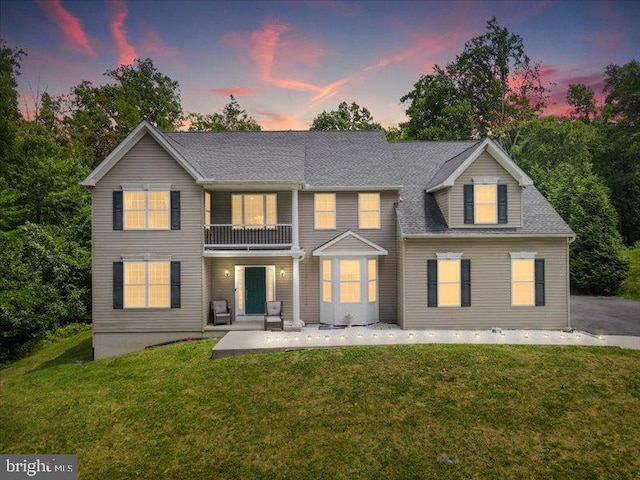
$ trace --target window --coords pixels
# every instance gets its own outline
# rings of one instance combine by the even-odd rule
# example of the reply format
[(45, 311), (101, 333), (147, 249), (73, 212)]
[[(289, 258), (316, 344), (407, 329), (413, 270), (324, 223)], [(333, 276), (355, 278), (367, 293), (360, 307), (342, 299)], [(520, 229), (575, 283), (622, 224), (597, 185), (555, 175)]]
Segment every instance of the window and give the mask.
[(170, 308), (170, 262), (162, 262), (124, 262), (124, 308), (149, 308), (153, 307), (162, 308)]
[(361, 299), (360, 284), (360, 260), (339, 260), (340, 270), (340, 303), (360, 303)]
[(461, 302), (460, 267), (460, 260), (444, 260), (438, 259), (437, 263), (438, 295), (438, 307), (455, 307), (460, 306)]
[(277, 205), (275, 194), (234, 194), (232, 197), (232, 220), (233, 228), (275, 228), (276, 225)]
[(368, 259), (368, 301), (373, 302), (377, 301), (377, 261), (374, 259)]
[(209, 192), (205, 192), (204, 197), (205, 207), (204, 205), (205, 216), (205, 220), (204, 218), (205, 225), (211, 225), (212, 223), (211, 201), (211, 195)]
[(380, 193), (359, 193), (359, 229), (380, 229)]
[(124, 229), (170, 229), (170, 202), (169, 191), (162, 191), (151, 190), (147, 191), (124, 191)]
[(474, 216), (476, 224), (497, 224), (497, 184), (474, 184), (474, 199), (475, 207)]
[(316, 193), (314, 196), (314, 228), (318, 230), (323, 229), (336, 229), (336, 197), (335, 193)]
[(511, 265), (512, 293), (512, 306), (535, 306), (535, 260), (531, 258), (522, 259), (512, 258)]
[(332, 261), (329, 259), (322, 259), (322, 301), (330, 303), (332, 302)]

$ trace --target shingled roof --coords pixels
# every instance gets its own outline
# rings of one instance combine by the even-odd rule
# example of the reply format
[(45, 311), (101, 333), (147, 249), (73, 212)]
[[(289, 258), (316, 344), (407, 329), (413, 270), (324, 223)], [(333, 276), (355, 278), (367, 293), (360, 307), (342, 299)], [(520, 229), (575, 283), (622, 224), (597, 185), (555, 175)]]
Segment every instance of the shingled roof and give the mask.
[[(298, 184), (304, 188), (335, 187), (374, 187), (400, 190), (400, 200), (397, 207), (398, 219), (402, 234), (481, 234), (574, 235), (571, 230), (534, 186), (526, 186), (523, 190), (523, 226), (518, 228), (451, 229), (447, 227), (432, 193), (427, 192), (430, 188), (439, 187), (481, 148), (485, 148), (489, 143), (498, 148), (490, 141), (408, 142), (387, 142), (383, 131), (184, 132), (161, 132), (145, 120), (84, 180), (83, 185), (94, 186), (144, 134), (149, 134), (165, 148), (193, 177), (199, 183), (260, 183)], [(501, 162), (507, 158), (508, 168), (515, 168), (530, 184), (530, 179), (500, 150)]]

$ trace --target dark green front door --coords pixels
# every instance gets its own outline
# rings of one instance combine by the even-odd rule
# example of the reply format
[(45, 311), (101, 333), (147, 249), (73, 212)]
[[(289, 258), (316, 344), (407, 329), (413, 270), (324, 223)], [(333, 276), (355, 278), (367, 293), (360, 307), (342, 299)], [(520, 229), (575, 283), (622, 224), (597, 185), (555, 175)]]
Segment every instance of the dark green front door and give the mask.
[(265, 267), (245, 267), (245, 314), (263, 314), (266, 300), (266, 282)]

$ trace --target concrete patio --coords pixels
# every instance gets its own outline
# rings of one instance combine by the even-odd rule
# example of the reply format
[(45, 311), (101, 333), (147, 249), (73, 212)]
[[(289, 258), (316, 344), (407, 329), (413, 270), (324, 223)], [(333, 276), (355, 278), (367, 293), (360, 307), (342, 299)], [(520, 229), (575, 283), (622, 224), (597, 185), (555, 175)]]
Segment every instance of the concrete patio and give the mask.
[(597, 336), (579, 331), (568, 332), (558, 331), (520, 330), (403, 330), (394, 325), (380, 324), (374, 326), (345, 328), (340, 330), (321, 330), (315, 325), (304, 327), (300, 332), (274, 331), (230, 331), (212, 348), (211, 358), (220, 358), (243, 354), (260, 353), (306, 349), (347, 347), (351, 346), (402, 345), (440, 343), (455, 344), (489, 344), (571, 346), (612, 346), (640, 350), (640, 337), (628, 336), (602, 335)]

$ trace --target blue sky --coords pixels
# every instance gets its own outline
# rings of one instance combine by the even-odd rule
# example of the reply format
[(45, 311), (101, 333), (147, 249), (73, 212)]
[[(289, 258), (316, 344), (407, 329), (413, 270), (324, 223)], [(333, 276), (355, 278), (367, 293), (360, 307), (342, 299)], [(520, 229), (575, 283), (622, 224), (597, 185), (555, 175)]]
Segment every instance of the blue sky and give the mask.
[(104, 71), (123, 63), (131, 63), (135, 57), (152, 58), (159, 69), (180, 83), (184, 110), (211, 113), (223, 107), (231, 93), (265, 129), (307, 129), (316, 113), (335, 108), (340, 101), (355, 101), (369, 108), (376, 120), (388, 127), (404, 120), (404, 109), (399, 100), (423, 74), (431, 72), (434, 64), (447, 64), (462, 50), (465, 41), (483, 33), (487, 20), (496, 15), (500, 24), (523, 37), (527, 54), (542, 65), (543, 80), (553, 89), (548, 113), (567, 113), (564, 97), (568, 83), (586, 83), (601, 92), (604, 66), (612, 63), (621, 64), (640, 57), (640, 2), (626, 1), (586, 2), (528, 1), (472, 2), (348, 2), (326, 1), (250, 2), (131, 1), (3, 0), (0, 4), (0, 36), (10, 46), (19, 47), (28, 52), (19, 78), (22, 110), (30, 103), (30, 89), (46, 90), (52, 94), (66, 93), (82, 80), (104, 83)]

